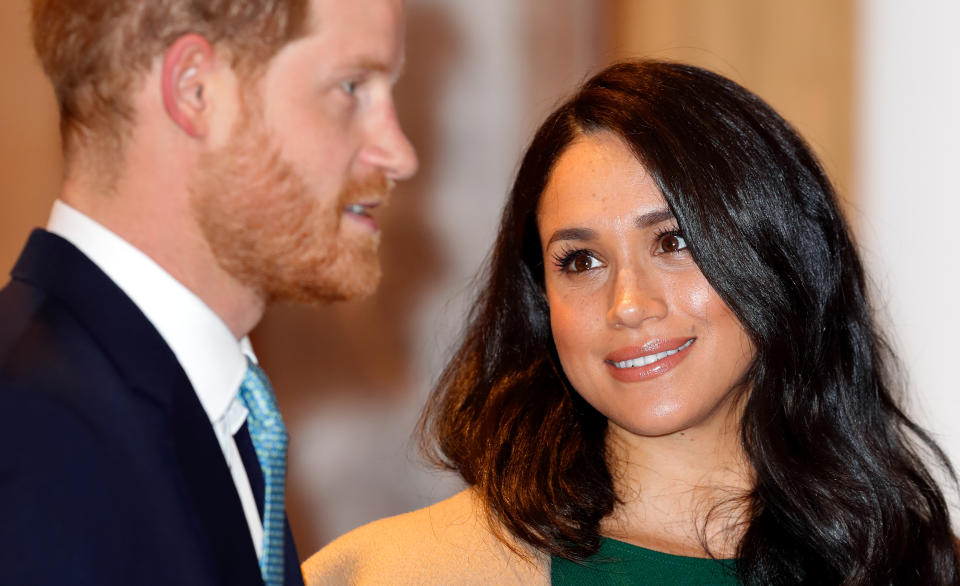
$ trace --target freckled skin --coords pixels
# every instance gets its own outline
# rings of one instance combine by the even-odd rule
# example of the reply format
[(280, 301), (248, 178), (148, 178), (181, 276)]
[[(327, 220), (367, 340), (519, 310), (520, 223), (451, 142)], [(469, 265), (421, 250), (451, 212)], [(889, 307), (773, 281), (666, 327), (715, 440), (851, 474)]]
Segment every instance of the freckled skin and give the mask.
[[(637, 217), (669, 209), (661, 193), (642, 165), (615, 135), (599, 132), (582, 138), (570, 146), (555, 165), (537, 212), (545, 262), (545, 281), (553, 334), (564, 372), (576, 390), (611, 422), (612, 433), (628, 436), (662, 436), (702, 428), (729, 426), (738, 401), (732, 400), (755, 351), (741, 325), (707, 281), (684, 246), (674, 252), (664, 251), (681, 241), (663, 233), (678, 230), (673, 217), (649, 225), (637, 226)], [(606, 359), (613, 351), (663, 341), (692, 339), (696, 339), (679, 362), (661, 374), (640, 381), (624, 382), (613, 377)], [(555, 232), (577, 227), (592, 231), (590, 238), (549, 242)], [(577, 264), (560, 268), (557, 258), (570, 253), (579, 254)]]

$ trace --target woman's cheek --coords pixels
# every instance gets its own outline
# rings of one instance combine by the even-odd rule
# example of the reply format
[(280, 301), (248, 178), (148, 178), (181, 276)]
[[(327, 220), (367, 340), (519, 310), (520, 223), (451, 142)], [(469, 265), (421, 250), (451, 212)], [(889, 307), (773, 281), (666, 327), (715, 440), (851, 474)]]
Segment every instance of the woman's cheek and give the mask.
[(706, 319), (718, 309), (718, 304), (725, 309), (725, 305), (715, 293), (710, 285), (702, 275), (697, 270), (697, 274), (678, 278), (670, 284), (670, 288), (676, 296), (676, 306), (684, 308), (685, 314), (695, 318)]

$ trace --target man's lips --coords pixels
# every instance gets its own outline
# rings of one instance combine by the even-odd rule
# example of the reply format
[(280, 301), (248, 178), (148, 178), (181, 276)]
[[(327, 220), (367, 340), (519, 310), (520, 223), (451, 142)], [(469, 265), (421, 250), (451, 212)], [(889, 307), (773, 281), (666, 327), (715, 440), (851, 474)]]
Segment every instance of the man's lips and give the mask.
[(370, 214), (371, 210), (379, 206), (381, 202), (358, 202), (349, 204), (343, 208), (345, 213), (349, 214), (358, 220), (366, 224), (375, 230), (379, 228), (374, 217)]
[(370, 216), (369, 211), (379, 206), (379, 201), (374, 203), (353, 203), (348, 205), (344, 208), (346, 212), (358, 215)]
[(605, 362), (612, 375), (623, 382), (634, 382), (658, 376), (664, 373), (682, 361), (688, 355), (688, 350), (695, 342), (697, 338), (675, 338), (666, 340), (660, 339), (652, 340), (640, 346), (625, 347), (611, 353), (606, 357)]

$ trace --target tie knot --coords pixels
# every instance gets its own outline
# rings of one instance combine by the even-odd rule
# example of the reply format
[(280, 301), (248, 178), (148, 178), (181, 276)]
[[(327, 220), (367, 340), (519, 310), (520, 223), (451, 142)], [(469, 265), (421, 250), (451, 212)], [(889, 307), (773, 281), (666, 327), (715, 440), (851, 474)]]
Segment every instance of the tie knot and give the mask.
[(240, 387), (239, 396), (249, 411), (248, 423), (252, 437), (269, 437), (270, 443), (281, 442), (285, 445), (287, 440), (286, 430), (271, 386), (263, 370), (247, 357), (248, 366)]

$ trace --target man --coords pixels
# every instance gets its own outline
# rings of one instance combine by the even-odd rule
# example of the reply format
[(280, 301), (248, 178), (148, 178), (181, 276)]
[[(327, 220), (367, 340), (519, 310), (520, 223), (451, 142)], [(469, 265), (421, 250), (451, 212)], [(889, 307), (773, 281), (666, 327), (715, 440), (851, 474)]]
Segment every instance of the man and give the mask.
[(303, 584), (283, 507), (285, 433), (268, 387), (245, 339), (273, 299), (321, 303), (370, 293), (379, 281), (378, 228), (371, 211), (385, 202), (394, 182), (415, 173), (416, 156), (398, 125), (390, 92), (403, 64), (402, 0), (33, 0), (34, 41), (60, 105), (66, 171), (62, 189), (46, 229), (33, 232), (0, 297), (0, 437), (7, 453), (0, 463), (0, 584), (180, 585)]

